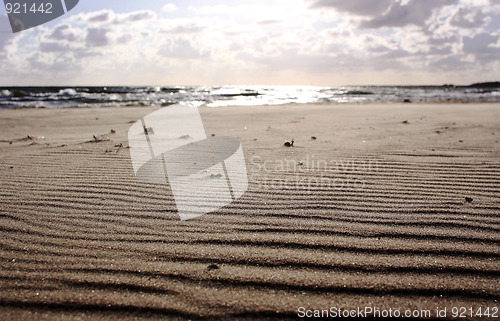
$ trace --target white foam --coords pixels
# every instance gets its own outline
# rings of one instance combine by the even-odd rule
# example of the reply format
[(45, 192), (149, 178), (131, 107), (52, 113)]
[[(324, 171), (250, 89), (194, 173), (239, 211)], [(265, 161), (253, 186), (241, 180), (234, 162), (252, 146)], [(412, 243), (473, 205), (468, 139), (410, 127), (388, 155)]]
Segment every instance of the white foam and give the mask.
[(68, 89), (63, 89), (59, 91), (58, 95), (65, 96), (73, 96), (77, 95), (77, 91), (76, 90), (71, 88), (66, 88)]
[(4, 90), (0, 91), (0, 96), (4, 97), (8, 97), (12, 96), (12, 93), (8, 90)]

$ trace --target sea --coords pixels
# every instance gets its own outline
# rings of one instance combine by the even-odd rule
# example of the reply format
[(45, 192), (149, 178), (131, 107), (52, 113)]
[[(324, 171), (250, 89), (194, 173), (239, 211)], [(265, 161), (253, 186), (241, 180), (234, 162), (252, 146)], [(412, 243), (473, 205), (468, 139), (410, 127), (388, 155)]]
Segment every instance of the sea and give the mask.
[(194, 103), (210, 107), (233, 106), (272, 105), (295, 103), (299, 104), (312, 103), (385, 103), (389, 102), (424, 103), (458, 102), (463, 103), (486, 102), (500, 102), (500, 82), (475, 84), (468, 86), (445, 85), (441, 86), (346, 86), (328, 87), (306, 86), (115, 86), (37, 87), (0, 87), (0, 109), (31, 108), (68, 108), (91, 107), (154, 106), (166, 106), (177, 103)]

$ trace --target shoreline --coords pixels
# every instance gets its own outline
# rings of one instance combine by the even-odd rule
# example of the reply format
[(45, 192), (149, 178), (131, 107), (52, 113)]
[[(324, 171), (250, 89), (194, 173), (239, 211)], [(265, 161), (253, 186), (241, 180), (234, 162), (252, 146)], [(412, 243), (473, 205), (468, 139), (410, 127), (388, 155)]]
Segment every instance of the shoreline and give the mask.
[[(474, 101), (460, 100), (438, 101), (412, 101), (408, 102), (400, 101), (378, 101), (356, 102), (336, 102), (332, 101), (322, 102), (311, 102), (301, 103), (289, 102), (281, 104), (228, 105), (226, 106), (209, 106), (205, 103), (199, 106), (199, 108), (235, 108), (270, 107), (285, 106), (289, 105), (293, 106), (320, 105), (324, 106), (328, 105), (333, 106), (343, 106), (341, 105), (352, 106), (379, 105), (400, 105), (404, 106), (417, 105), (473, 105), (477, 104), (481, 105), (486, 104), (500, 104), (500, 99), (496, 101)], [(64, 107), (32, 107), (28, 106), (13, 108), (0, 108), (0, 112), (8, 110), (42, 110), (46, 109), (51, 110), (66, 109), (70, 110), (77, 109), (105, 109), (114, 108), (118, 109), (127, 108), (150, 108), (157, 109), (174, 105), (179, 103), (172, 103), (164, 105), (144, 105), (136, 104), (120, 106), (86, 106)]]
[(20, 107), (24, 106), (33, 107), (39, 106), (50, 107), (78, 107), (91, 105), (110, 106), (137, 105), (160, 105), (190, 101), (195, 102), (203, 102), (213, 107), (235, 105), (266, 105), (292, 103), (395, 103), (410, 101), (416, 103), (500, 102), (500, 90), (497, 83), (490, 83), (471, 87), (433, 86), (352, 86), (330, 87), (306, 86), (223, 86), (163, 87), (159, 86), (149, 87), (24, 87), (5, 89), (0, 89), (0, 107)]

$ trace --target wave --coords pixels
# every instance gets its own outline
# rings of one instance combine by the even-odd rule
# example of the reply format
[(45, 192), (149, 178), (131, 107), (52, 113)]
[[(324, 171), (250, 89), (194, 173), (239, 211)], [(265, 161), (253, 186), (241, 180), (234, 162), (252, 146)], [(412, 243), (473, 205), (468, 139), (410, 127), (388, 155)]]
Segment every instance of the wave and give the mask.
[(15, 108), (30, 108), (99, 107), (136, 105), (147, 106), (163, 106), (176, 103), (196, 101), (201, 102), (211, 107), (257, 105), (273, 105), (291, 103), (321, 103), (325, 102), (342, 103), (403, 102), (500, 102), (500, 87), (495, 87), (495, 83), (489, 83), (485, 86), (475, 85), (458, 87), (453, 85), (435, 86), (357, 86), (335, 87), (291, 86), (207, 86), (175, 87), (149, 86), (141, 86), (135, 87), (127, 86), (61, 87), (0, 87), (0, 109)]

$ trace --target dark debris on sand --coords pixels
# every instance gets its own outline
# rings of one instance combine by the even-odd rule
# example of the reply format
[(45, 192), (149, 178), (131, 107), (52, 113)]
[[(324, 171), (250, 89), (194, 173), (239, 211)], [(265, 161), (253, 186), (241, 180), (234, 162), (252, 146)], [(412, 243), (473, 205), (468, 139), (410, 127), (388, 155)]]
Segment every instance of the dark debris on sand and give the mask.
[(110, 139), (103, 135), (97, 137), (96, 135), (93, 135), (93, 139), (86, 142), (89, 143), (98, 143), (108, 141), (110, 141)]
[(217, 178), (221, 178), (223, 175), (219, 173), (217, 174), (210, 174), (210, 178), (212, 179)]
[(210, 264), (207, 268), (207, 270), (211, 271), (212, 270), (218, 270), (219, 268), (220, 267), (216, 264)]

